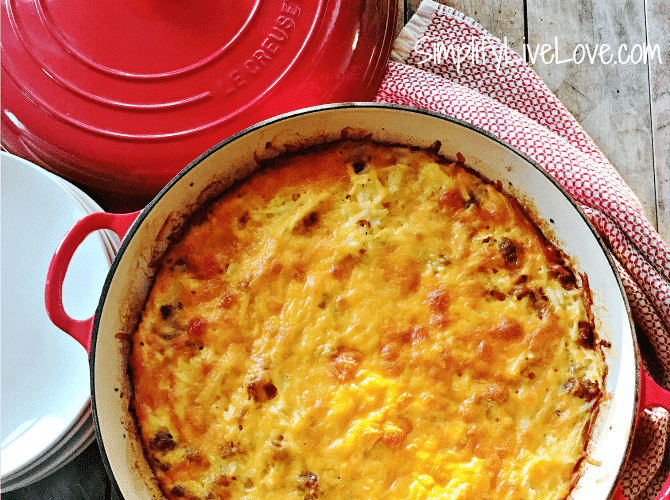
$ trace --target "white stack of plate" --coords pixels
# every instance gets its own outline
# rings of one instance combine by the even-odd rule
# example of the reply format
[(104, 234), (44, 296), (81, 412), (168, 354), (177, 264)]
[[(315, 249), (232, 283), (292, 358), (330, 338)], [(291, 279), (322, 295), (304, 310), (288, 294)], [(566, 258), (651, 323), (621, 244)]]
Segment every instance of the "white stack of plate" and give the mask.
[[(0, 318), (1, 382), (1, 426), (0, 489), (4, 492), (25, 486), (49, 475), (73, 459), (95, 439), (91, 410), (89, 368), (87, 354), (81, 345), (51, 323), (46, 314), (44, 292), (47, 271), (52, 257), (62, 237), (79, 219), (90, 213), (102, 210), (89, 196), (68, 182), (21, 158), (3, 152), (0, 161), (1, 314)], [(67, 314), (76, 319), (86, 319), (94, 313), (109, 268), (119, 245), (118, 238), (112, 233), (105, 231), (91, 234), (75, 253), (63, 286), (63, 301)]]

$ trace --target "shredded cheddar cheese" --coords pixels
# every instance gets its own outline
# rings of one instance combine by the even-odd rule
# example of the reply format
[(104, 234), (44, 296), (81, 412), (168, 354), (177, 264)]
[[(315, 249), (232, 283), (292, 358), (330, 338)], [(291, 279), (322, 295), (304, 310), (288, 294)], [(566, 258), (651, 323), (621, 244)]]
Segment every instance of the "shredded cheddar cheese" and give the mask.
[(457, 163), (450, 163), (427, 151), (356, 141), (345, 141), (278, 159), (216, 200), (166, 253), (134, 336), (131, 363), (135, 394), (133, 403), (146, 453), (165, 495), (171, 499), (403, 499), (562, 500), (568, 496), (577, 465), (584, 458), (589, 428), (601, 398), (606, 367), (590, 316), (587, 286), (534, 225), (517, 202)]

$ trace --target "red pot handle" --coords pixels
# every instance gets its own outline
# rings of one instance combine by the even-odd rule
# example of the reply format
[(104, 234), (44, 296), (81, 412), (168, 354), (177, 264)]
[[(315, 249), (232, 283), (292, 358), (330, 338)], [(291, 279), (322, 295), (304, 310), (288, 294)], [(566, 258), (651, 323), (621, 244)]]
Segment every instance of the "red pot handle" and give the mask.
[(45, 303), (48, 316), (55, 325), (67, 333), (80, 343), (90, 355), (91, 339), (94, 316), (84, 320), (76, 320), (72, 318), (65, 312), (62, 299), (63, 291), (63, 284), (69, 264), (76, 250), (88, 235), (96, 230), (107, 229), (114, 231), (122, 241), (133, 223), (141, 212), (125, 214), (113, 214), (105, 212), (96, 212), (88, 215), (77, 222), (65, 236), (59, 245), (51, 261), (48, 272), (45, 289)]
[[(641, 369), (640, 386), (640, 403), (638, 408), (637, 419), (638, 420), (643, 410), (653, 407), (662, 407), (670, 412), (670, 392), (662, 388), (657, 384), (653, 380), (644, 369)], [(666, 480), (655, 500), (670, 500), (670, 475)], [(617, 487), (611, 500), (626, 500), (621, 490), (621, 483)]]

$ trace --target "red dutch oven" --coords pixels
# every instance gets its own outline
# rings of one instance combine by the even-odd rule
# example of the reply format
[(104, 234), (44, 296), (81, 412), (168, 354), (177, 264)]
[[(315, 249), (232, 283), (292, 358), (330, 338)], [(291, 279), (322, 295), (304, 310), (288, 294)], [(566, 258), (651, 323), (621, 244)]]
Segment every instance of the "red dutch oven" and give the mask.
[[(212, 148), (181, 171), (141, 212), (126, 214), (94, 213), (79, 221), (64, 238), (52, 260), (46, 284), (46, 307), (53, 322), (80, 342), (90, 355), (92, 405), (97, 438), (107, 470), (118, 491), (127, 499), (163, 499), (146, 460), (130, 408), (132, 390), (128, 371), (129, 335), (133, 333), (151, 285), (155, 261), (169, 245), (169, 237), (193, 212), (233, 183), (258, 168), (257, 159), (281, 153), (287, 145), (303, 147), (339, 138), (342, 130), (349, 127), (372, 133), (374, 140), (427, 147), (440, 140), (442, 154), (451, 158), (463, 153), (467, 163), (485, 177), (501, 184), (543, 221), (552, 221), (541, 228), (577, 263), (577, 267), (588, 275), (593, 297), (593, 310), (600, 337), (612, 345), (604, 349), (608, 368), (605, 388), (609, 396), (601, 405), (577, 482), (571, 493), (572, 500), (624, 499), (619, 484), (623, 467), (630, 452), (634, 430), (640, 413), (646, 408), (660, 406), (670, 410), (670, 393), (657, 385), (642, 369), (626, 294), (604, 243), (571, 197), (533, 161), (490, 134), (471, 125), (438, 114), (400, 106), (368, 104), (327, 105), (290, 113), (250, 127)], [(102, 229), (113, 230), (123, 242), (108, 274), (95, 315), (84, 321), (73, 320), (64, 312), (62, 301), (62, 285), (72, 254), (89, 233)], [(666, 481), (657, 499), (670, 499), (670, 479)]]
[(164, 1), (150, 0), (46, 0), (35, 2), (1, 0), (2, 50), (2, 100), (0, 118), (3, 148), (78, 184), (110, 194), (110, 203), (121, 197), (149, 201), (193, 158), (230, 136), (262, 120), (303, 107), (354, 100), (371, 100), (382, 80), (395, 35), (397, 0), (233, 0)]

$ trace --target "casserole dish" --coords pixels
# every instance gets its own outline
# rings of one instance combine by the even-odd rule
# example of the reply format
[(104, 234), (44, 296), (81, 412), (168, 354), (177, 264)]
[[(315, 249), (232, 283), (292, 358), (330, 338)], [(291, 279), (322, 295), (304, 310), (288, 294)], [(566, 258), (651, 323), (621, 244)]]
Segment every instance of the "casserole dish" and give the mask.
[[(641, 370), (630, 313), (622, 286), (603, 243), (577, 206), (555, 181), (529, 159), (492, 136), (472, 126), (434, 113), (396, 106), (368, 104), (345, 104), (308, 109), (275, 118), (246, 130), (213, 148), (182, 171), (140, 214), (94, 214), (80, 221), (65, 238), (54, 256), (47, 280), (46, 295), (47, 309), (53, 322), (79, 341), (90, 353), (92, 403), (97, 436), (106, 467), (120, 493), (127, 498), (162, 498), (143, 453), (130, 407), (131, 387), (128, 375), (128, 335), (133, 332), (151, 284), (152, 265), (165, 251), (172, 235), (187, 217), (225, 189), (236, 179), (244, 177), (257, 168), (259, 160), (293, 149), (338, 139), (343, 129), (354, 128), (371, 133), (373, 139), (382, 142), (428, 147), (440, 140), (440, 154), (449, 157), (464, 156), (468, 165), (492, 182), (499, 182), (541, 221), (549, 221), (540, 228), (576, 262), (577, 268), (588, 276), (593, 299), (593, 311), (600, 338), (612, 345), (604, 351), (608, 368), (605, 389), (610, 396), (602, 403), (576, 484), (571, 493), (573, 499), (594, 499), (623, 498), (617, 484), (631, 445), (637, 415), (645, 407), (656, 405), (668, 406), (668, 393), (662, 390)], [(85, 321), (74, 321), (64, 312), (60, 298), (61, 285), (71, 255), (87, 234), (98, 229), (112, 229), (123, 238), (123, 243), (107, 278), (95, 316)], [(668, 498), (667, 483), (660, 498)]]

